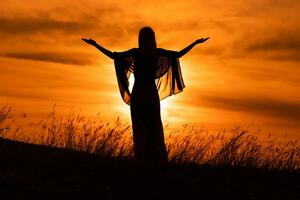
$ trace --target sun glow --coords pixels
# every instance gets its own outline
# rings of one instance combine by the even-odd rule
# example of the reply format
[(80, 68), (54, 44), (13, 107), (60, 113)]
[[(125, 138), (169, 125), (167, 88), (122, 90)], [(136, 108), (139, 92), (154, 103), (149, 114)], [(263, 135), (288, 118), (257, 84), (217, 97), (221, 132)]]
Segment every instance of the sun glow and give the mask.
[[(113, 61), (83, 42), (81, 37), (90, 37), (111, 51), (124, 51), (137, 46), (138, 31), (143, 26), (150, 26), (154, 29), (159, 48), (179, 51), (200, 37), (211, 37), (208, 41), (195, 47), (186, 55), (180, 58), (181, 70), (186, 87), (182, 93), (167, 98), (161, 101), (161, 115), (163, 120), (176, 123), (204, 122), (211, 123), (215, 127), (223, 127), (242, 122), (256, 121), (273, 133), (291, 133), (299, 139), (300, 94), (299, 89), (299, 16), (300, 4), (293, 0), (279, 1), (264, 0), (260, 1), (247, 0), (230, 2), (220, 1), (210, 1), (200, 5), (197, 0), (164, 2), (156, 0), (142, 4), (138, 1), (105, 1), (85, 0), (83, 5), (81, 1), (72, 2), (70, 7), (70, 0), (32, 1), (11, 0), (0, 6), (0, 17), (1, 23), (0, 34), (3, 39), (0, 48), (0, 104), (12, 106), (18, 111), (33, 114), (37, 118), (46, 116), (53, 104), (57, 103), (57, 110), (65, 113), (67, 108), (72, 107), (81, 109), (89, 115), (100, 113), (103, 118), (113, 120), (119, 116), (130, 120), (130, 107), (124, 103), (120, 95)], [(134, 81), (134, 76), (129, 79), (131, 91)]]

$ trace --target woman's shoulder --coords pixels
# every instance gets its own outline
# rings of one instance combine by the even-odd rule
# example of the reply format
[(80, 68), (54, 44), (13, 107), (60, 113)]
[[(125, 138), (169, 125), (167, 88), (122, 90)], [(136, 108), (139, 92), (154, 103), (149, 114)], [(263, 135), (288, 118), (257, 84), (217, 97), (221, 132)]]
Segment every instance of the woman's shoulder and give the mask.
[(162, 48), (158, 48), (156, 49), (157, 53), (162, 54), (166, 54), (168, 50)]
[(178, 52), (177, 51), (169, 50), (161, 48), (157, 48), (157, 52), (159, 55), (166, 56), (170, 56), (171, 57), (175, 56), (175, 58)]
[(130, 49), (125, 51), (119, 52), (114, 52), (116, 58), (117, 57), (131, 57), (136, 55), (138, 50), (138, 48), (132, 48)]
[(132, 55), (137, 53), (138, 52), (138, 48), (132, 48), (123, 52), (121, 53)]

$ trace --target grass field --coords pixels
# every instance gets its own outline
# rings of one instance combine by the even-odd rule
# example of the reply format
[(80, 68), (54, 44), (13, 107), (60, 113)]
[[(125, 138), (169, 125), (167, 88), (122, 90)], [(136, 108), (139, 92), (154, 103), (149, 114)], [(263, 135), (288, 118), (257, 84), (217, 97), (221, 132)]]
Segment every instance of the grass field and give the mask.
[[(177, 163), (186, 163), (203, 164), (217, 166), (225, 166), (255, 168), (272, 169), (290, 171), (294, 170), (298, 171), (300, 167), (300, 146), (296, 140), (282, 141), (278, 141), (270, 135), (263, 140), (252, 134), (249, 128), (245, 129), (238, 127), (223, 131), (218, 134), (211, 134), (204, 128), (199, 128), (191, 127), (187, 124), (178, 129), (166, 128), (166, 139), (169, 161)], [(130, 125), (122, 124), (119, 118), (113, 122), (108, 122), (101, 120), (91, 121), (80, 115), (72, 112), (67, 116), (63, 117), (56, 114), (55, 109), (50, 113), (47, 120), (36, 123), (32, 123), (29, 129), (24, 130), (18, 123), (18, 118), (23, 118), (27, 116), (24, 113), (17, 117), (11, 112), (11, 108), (3, 106), (0, 110), (0, 136), (24, 142), (49, 146), (69, 149), (86, 152), (107, 157), (112, 157), (125, 159), (133, 157), (133, 151)]]
[[(166, 138), (170, 163), (162, 165), (152, 163), (138, 162), (133, 159), (132, 143), (129, 126), (124, 125), (118, 120), (112, 123), (101, 121), (90, 121), (72, 112), (68, 117), (60, 117), (54, 112), (50, 113), (48, 120), (33, 124), (27, 131), (31, 131), (29, 135), (17, 124), (18, 120), (8, 107), (3, 107), (0, 112), (0, 161), (0, 188), (3, 199), (35, 198), (42, 199), (61, 199), (80, 198), (89, 199), (93, 198), (102, 199), (259, 199), (300, 199), (299, 146), (296, 141), (278, 142), (270, 136), (265, 141), (261, 141), (246, 130), (237, 128), (215, 135), (209, 135), (206, 129), (196, 129), (187, 125), (179, 129), (167, 129), (169, 132)], [(6, 139), (9, 135), (13, 138)], [(26, 116), (22, 113), (21, 118)]]

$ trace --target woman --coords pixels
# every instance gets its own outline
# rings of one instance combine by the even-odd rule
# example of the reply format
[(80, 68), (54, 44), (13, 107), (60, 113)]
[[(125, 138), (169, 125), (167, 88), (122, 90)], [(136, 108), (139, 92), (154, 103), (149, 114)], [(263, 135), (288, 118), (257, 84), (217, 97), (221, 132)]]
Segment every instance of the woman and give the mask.
[[(95, 47), (111, 59), (114, 59), (115, 68), (121, 95), (123, 99), (130, 107), (132, 124), (134, 148), (135, 158), (139, 160), (148, 160), (162, 162), (168, 162), (166, 147), (164, 140), (164, 135), (160, 112), (160, 100), (182, 91), (185, 86), (182, 78), (180, 66), (178, 58), (182, 57), (196, 45), (205, 42), (208, 38), (202, 38), (197, 40), (179, 52), (157, 48), (154, 31), (149, 27), (144, 27), (140, 30), (138, 40), (139, 48), (134, 48), (124, 52), (112, 52), (104, 48), (91, 39), (82, 39), (87, 43)], [(128, 80), (132, 72), (135, 79), (133, 88), (131, 92), (129, 90), (129, 84)]]

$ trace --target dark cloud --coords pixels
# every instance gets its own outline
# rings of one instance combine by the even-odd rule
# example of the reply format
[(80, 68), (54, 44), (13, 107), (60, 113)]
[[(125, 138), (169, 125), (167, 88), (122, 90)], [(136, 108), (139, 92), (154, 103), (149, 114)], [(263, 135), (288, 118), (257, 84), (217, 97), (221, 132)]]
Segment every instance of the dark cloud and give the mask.
[(18, 59), (22, 59), (40, 61), (50, 62), (66, 64), (77, 65), (87, 65), (92, 63), (92, 61), (91, 56), (84, 53), (77, 53), (79, 52), (73, 53), (71, 52), (67, 53), (63, 52), (59, 53), (55, 52), (21, 52), (17, 53), (7, 53), (0, 55), (0, 56), (5, 57)]
[(137, 36), (139, 29), (143, 24), (143, 22), (137, 18), (132, 19), (122, 18), (122, 13), (109, 12), (108, 10), (103, 13), (99, 12), (81, 15), (73, 18), (61, 19), (52, 17), (44, 14), (40, 14), (35, 17), (18, 17), (12, 18), (0, 16), (0, 35), (6, 40), (2, 40), (2, 45), (10, 46), (12, 42), (18, 47), (21, 41), (23, 45), (26, 44), (40, 46), (44, 43), (58, 43), (68, 45), (76, 39), (78, 39), (77, 44), (81, 37), (90, 37), (97, 40), (102, 43), (108, 44), (112, 46), (119, 46), (126, 43), (124, 41), (130, 41)]
[[(47, 33), (50, 31), (60, 31), (65, 33), (69, 33), (73, 34), (77, 32), (81, 32), (86, 29), (91, 29), (97, 25), (102, 26), (109, 25), (113, 21), (111, 17), (117, 14), (123, 14), (122, 9), (116, 6), (102, 5), (101, 7), (97, 7), (92, 5), (87, 2), (74, 2), (72, 10), (60, 3), (57, 5), (62, 5), (47, 11), (34, 11), (31, 13), (17, 13), (14, 15), (5, 16), (0, 14), (0, 34), (20, 35), (24, 34)], [(85, 9), (81, 9), (84, 5)]]
[(300, 39), (299, 34), (295, 35), (292, 35), (295, 33), (285, 33), (281, 34), (277, 34), (276, 36), (271, 36), (270, 39), (267, 35), (264, 39), (265, 40), (258, 41), (254, 40), (247, 48), (248, 51), (266, 51), (290, 50), (294, 50), (299, 51), (300, 49)]
[(75, 21), (63, 21), (46, 17), (26, 18), (13, 18), (15, 19), (1, 17), (0, 20), (0, 34), (18, 35), (27, 34), (32, 34), (51, 31), (61, 31), (71, 33), (75, 31), (75, 32), (81, 30), (85, 28), (88, 28), (93, 24), (89, 21), (85, 22)]
[(300, 121), (300, 103), (294, 103), (271, 99), (257, 98), (234, 98), (218, 96), (202, 96), (198, 99), (202, 99), (204, 104), (209, 107), (219, 108), (221, 109), (238, 111), (257, 114), (261, 116), (266, 116), (274, 118), (291, 120), (296, 121)]
[[(0, 47), (4, 53), (0, 53), (0, 57), (7, 57), (12, 58), (51, 62), (78, 65), (86, 65), (92, 63), (91, 55), (80, 53), (74, 53), (71, 48), (81, 45), (86, 45), (80, 38), (85, 37), (89, 37), (98, 41), (99, 43), (109, 47), (125, 45), (127, 40), (137, 35), (139, 26), (143, 23), (137, 19), (129, 20), (121, 18), (123, 12), (121, 8), (117, 7), (105, 7), (101, 8), (96, 8), (89, 12), (79, 13), (73, 16), (69, 13), (60, 18), (57, 13), (63, 13), (63, 10), (48, 12), (37, 12), (32, 15), (0, 16), (0, 35), (4, 38)], [(54, 50), (57, 48), (62, 49), (62, 45), (68, 52), (61, 52), (61, 50)], [(10, 50), (13, 48), (17, 50)], [(51, 50), (44, 50), (46, 48)]]
[(252, 56), (257, 57), (261, 59), (267, 59), (281, 61), (300, 61), (300, 29), (293, 29), (288, 31), (284, 31), (272, 30), (273, 33), (266, 34), (260, 35), (249, 34), (248, 36), (244, 36), (243, 38), (236, 41), (233, 45), (232, 49), (234, 49), (232, 56)]

